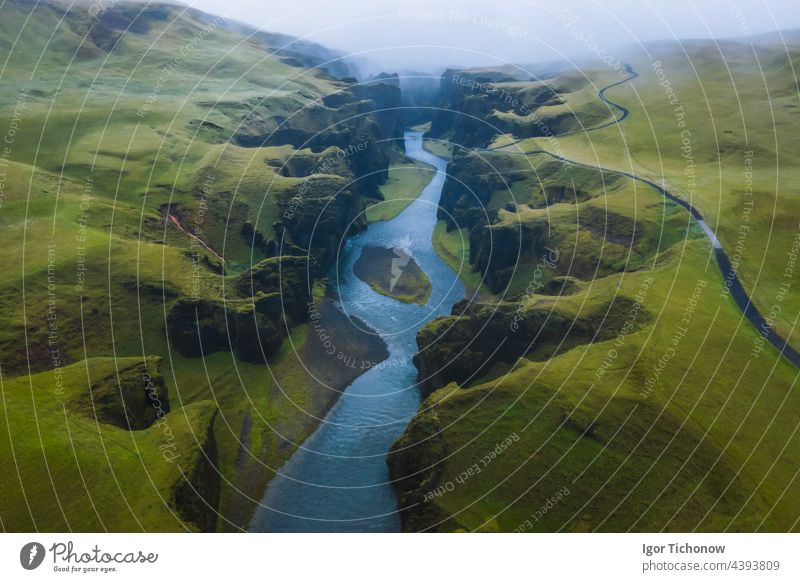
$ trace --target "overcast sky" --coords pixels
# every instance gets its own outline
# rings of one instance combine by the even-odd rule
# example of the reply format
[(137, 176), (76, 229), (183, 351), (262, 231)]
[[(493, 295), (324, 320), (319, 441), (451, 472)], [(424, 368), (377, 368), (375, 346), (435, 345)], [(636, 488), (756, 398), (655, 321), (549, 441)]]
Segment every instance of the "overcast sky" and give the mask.
[(263, 29), (291, 34), (351, 53), (360, 53), (387, 70), (433, 69), (440, 65), (476, 65), (503, 62), (529, 63), (550, 61), (563, 57), (588, 57), (600, 51), (611, 53), (623, 45), (665, 38), (700, 38), (742, 36), (781, 29), (800, 28), (800, 0), (429, 0), (187, 0), (190, 4), (203, 10), (242, 21)]

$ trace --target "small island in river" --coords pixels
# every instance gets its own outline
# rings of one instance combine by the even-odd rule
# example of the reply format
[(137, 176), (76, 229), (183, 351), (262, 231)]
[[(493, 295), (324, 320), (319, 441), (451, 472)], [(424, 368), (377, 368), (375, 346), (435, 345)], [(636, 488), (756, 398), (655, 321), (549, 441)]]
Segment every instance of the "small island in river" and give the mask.
[(413, 303), (426, 304), (431, 292), (431, 283), (426, 275), (415, 261), (407, 249), (398, 247), (390, 248), (375, 246), (365, 246), (354, 266), (354, 274), (368, 284), (373, 290), (384, 295), (406, 303)]

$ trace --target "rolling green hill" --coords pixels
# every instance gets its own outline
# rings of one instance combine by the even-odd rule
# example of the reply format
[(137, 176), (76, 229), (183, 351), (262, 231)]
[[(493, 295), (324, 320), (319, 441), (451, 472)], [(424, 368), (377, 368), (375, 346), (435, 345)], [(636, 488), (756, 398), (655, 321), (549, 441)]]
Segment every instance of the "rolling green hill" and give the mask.
[[(638, 76), (603, 93), (622, 109), (601, 101), (598, 91), (620, 79), (616, 71), (586, 69), (545, 80), (507, 79), (508, 70), (450, 72), (489, 84), (448, 98), (451, 111), (427, 137), (456, 142), (434, 240), (444, 259), (466, 257), (472, 270), (461, 277), (467, 285), (483, 289), (476, 302), (456, 304), (452, 316), (428, 324), (417, 336), (420, 351), (414, 359), (429, 396), (389, 456), (393, 477), (398, 479), (405, 531), (796, 531), (800, 514), (798, 503), (797, 368), (769, 345), (728, 295), (711, 243), (687, 210), (629, 173), (661, 184), (697, 209), (716, 233), (758, 309), (796, 347), (797, 279), (791, 254), (798, 232), (794, 117), (799, 95), (791, 70), (798, 65), (798, 50), (760, 41), (755, 47), (736, 42), (693, 41), (682, 45), (653, 45), (628, 60)], [(506, 108), (491, 100), (505, 88), (520, 104)], [(459, 121), (465, 111), (479, 118)]]
[[(623, 124), (595, 132), (573, 135), (555, 140), (536, 138), (510, 146), (521, 151), (545, 149), (573, 160), (634, 173), (663, 183), (699, 210), (730, 255), (737, 255), (736, 273), (762, 313), (775, 312), (775, 328), (797, 348), (800, 342), (792, 331), (800, 305), (800, 294), (781, 292), (781, 284), (796, 282), (789, 255), (800, 234), (800, 197), (797, 192), (798, 170), (796, 122), (800, 113), (800, 100), (794, 74), (800, 49), (789, 32), (786, 46), (776, 44), (775, 34), (753, 39), (755, 45), (737, 41), (713, 42), (693, 41), (682, 45), (660, 44), (646, 47), (647, 54), (631, 54), (630, 63), (639, 76), (630, 82), (610, 89), (607, 96), (630, 110), (630, 117)], [(509, 141), (501, 135), (496, 144)]]
[[(403, 128), (398, 115), (373, 113), (399, 102), (398, 88), (379, 79), (364, 87), (312, 67), (327, 61), (331, 74), (346, 75), (349, 67), (338, 55), (312, 43), (263, 32), (177, 4), (122, 2), (100, 4), (11, 0), (0, 7), (0, 135), (0, 240), (5, 256), (0, 264), (1, 358), (4, 387), (3, 415), (13, 429), (3, 442), (4, 454), (15, 449), (20, 474), (6, 474), (12, 492), (0, 501), (1, 526), (7, 530), (236, 530), (244, 527), (269, 478), (313, 429), (351, 378), (322, 359), (305, 369), (296, 364), (315, 349), (307, 320), (311, 307), (322, 310), (321, 283), (341, 239), (366, 227), (365, 201), (379, 202), (391, 160), (400, 158), (392, 139)], [(94, 423), (86, 378), (113, 377), (113, 366), (157, 357), (171, 409), (164, 411), (186, 450), (183, 474), (159, 459), (157, 430)], [(217, 491), (206, 498), (191, 498), (192, 478)], [(383, 345), (363, 344), (371, 361), (380, 361)], [(22, 499), (30, 494), (42, 508), (29, 516)], [(65, 392), (52, 391), (53, 374), (64, 378)], [(315, 371), (333, 384), (325, 386), (314, 380)], [(58, 508), (59, 499), (71, 494), (74, 499)]]

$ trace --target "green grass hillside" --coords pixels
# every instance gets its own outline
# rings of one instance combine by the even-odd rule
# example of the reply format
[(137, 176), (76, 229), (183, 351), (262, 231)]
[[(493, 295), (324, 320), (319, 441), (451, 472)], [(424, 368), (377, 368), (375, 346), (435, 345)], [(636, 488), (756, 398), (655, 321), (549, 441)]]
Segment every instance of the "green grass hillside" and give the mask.
[[(540, 94), (549, 85), (551, 101), (530, 108), (554, 133), (529, 138), (531, 117), (519, 111), (486, 114), (484, 119), (504, 117), (489, 151), (455, 148), (442, 198), (435, 248), (453, 265), (465, 259), (470, 266), (461, 276), (467, 285), (484, 288), (477, 301), (455, 305), (452, 316), (428, 324), (418, 335), (419, 352), (414, 358), (428, 397), (388, 458), (398, 484), (405, 531), (796, 531), (800, 517), (796, 420), (800, 405), (794, 394), (799, 370), (770, 347), (729, 297), (711, 245), (688, 211), (647, 185), (619, 174), (615, 169), (661, 182), (700, 210), (730, 256), (737, 255), (738, 273), (763, 314), (775, 314), (777, 331), (797, 345), (794, 329), (798, 308), (793, 267), (792, 248), (798, 233), (792, 119), (798, 96), (791, 72), (798, 50), (722, 42), (725, 64), (710, 41), (687, 44), (688, 57), (668, 45), (649, 46), (651, 60), (659, 60), (684, 109), (681, 118), (667, 101), (664, 79), (647, 59), (630, 59), (639, 77), (608, 90), (605, 96), (631, 110), (622, 123), (583, 133), (564, 123), (560, 112), (603, 126), (598, 90), (615, 81), (611, 73), (589, 70), (575, 88), (575, 72), (543, 82), (515, 79), (515, 94)], [(460, 111), (473, 96), (451, 106)]]
[[(2, 477), (3, 496), (2, 515), (4, 529), (15, 531), (170, 531), (213, 529), (217, 514), (208, 506), (218, 502), (219, 488), (212, 479), (205, 481), (197, 476), (214, 472), (215, 454), (211, 429), (217, 410), (212, 401), (199, 401), (170, 411), (164, 392), (150, 401), (159, 403), (157, 409), (132, 397), (125, 401), (127, 409), (113, 399), (128, 382), (133, 393), (141, 391), (148, 382), (161, 381), (157, 368), (134, 358), (94, 358), (64, 368), (4, 381), (2, 387), (3, 412), (7, 427), (0, 438), (0, 450), (7, 465)], [(114, 410), (122, 418), (135, 415), (137, 404), (145, 411), (152, 410), (159, 418), (152, 418), (145, 429), (133, 430), (111, 423), (102, 411)], [(193, 493), (193, 488), (204, 493), (203, 500)]]
[[(637, 53), (628, 60), (640, 77), (608, 90), (607, 97), (629, 109), (631, 114), (622, 125), (556, 139), (531, 139), (509, 147), (523, 151), (544, 149), (574, 160), (629, 172), (665, 183), (670, 191), (688, 201), (700, 211), (731, 257), (737, 256), (736, 273), (762, 314), (773, 314), (776, 329), (796, 347), (800, 346), (794, 320), (800, 308), (800, 294), (782, 291), (782, 284), (797, 285), (797, 269), (792, 267), (792, 251), (800, 237), (800, 197), (797, 190), (799, 163), (796, 126), (800, 111), (800, 100), (794, 74), (800, 58), (800, 50), (790, 35), (787, 46), (777, 45), (771, 37), (753, 39), (754, 43), (731, 41), (716, 43), (697, 41), (676, 45), (665, 43), (645, 46), (646, 54)], [(509, 143), (509, 138), (502, 136), (497, 144)]]
[[(0, 136), (0, 242), (5, 252), (0, 267), (0, 364), (5, 382), (3, 412), (13, 430), (3, 446), (32, 457), (19, 476), (7, 474), (15, 490), (0, 501), (1, 526), (8, 530), (163, 530), (244, 528), (270, 477), (315, 427), (349, 379), (330, 374), (328, 362), (298, 367), (306, 343), (313, 343), (306, 299), (319, 284), (341, 238), (365, 227), (365, 198), (379, 199), (392, 153), (383, 138), (393, 120), (370, 113), (400, 94), (386, 83), (357, 88), (309, 66), (336, 57), (317, 45), (265, 33), (176, 4), (121, 2), (102, 6), (54, 0), (38, 3), (13, 0), (0, 6)], [(127, 358), (157, 357), (170, 395), (173, 421), (186, 449), (212, 422), (216, 464), (203, 478), (218, 487), (212, 521), (198, 525), (176, 512), (171, 498), (181, 475), (157, 460), (155, 431), (99, 426), (86, 419), (86, 373), (95, 376)], [(47, 384), (58, 371), (81, 406), (63, 408), (64, 400), (49, 398)], [(202, 358), (176, 348), (175, 340), (189, 333), (206, 342)], [(181, 330), (173, 327), (176, 306), (193, 310)], [(30, 517), (21, 496), (42, 509)], [(33, 432), (47, 438), (40, 447), (25, 437)], [(312, 379), (322, 370), (334, 389)], [(311, 307), (321, 309), (322, 294), (315, 293)], [(292, 300), (280, 310), (291, 280)], [(309, 255), (309, 263), (279, 255)], [(331, 68), (340, 75), (347, 66), (334, 62)], [(56, 505), (70, 493), (72, 501), (61, 509)], [(317, 218), (316, 239), (308, 237)], [(258, 348), (266, 346), (267, 366)]]
[[(556, 357), (534, 362), (535, 354), (481, 371), (463, 389), (453, 384), (431, 394), (390, 456), (395, 476), (403, 479), (401, 505), (412, 507), (404, 522), (406, 530), (571, 531), (722, 531), (784, 531), (797, 528), (797, 437), (795, 420), (800, 403), (794, 396), (798, 370), (774, 354), (753, 355), (753, 342), (758, 334), (743, 321), (735, 306), (718, 298), (722, 277), (707, 268), (708, 246), (700, 240), (683, 243), (660, 258), (654, 270), (599, 278), (574, 295), (551, 298), (533, 295), (518, 312), (523, 319), (570, 310), (575, 327), (607, 296), (625, 297), (641, 307), (612, 316), (643, 325), (623, 329), (615, 339), (571, 347), (575, 331), (563, 326), (561, 336), (547, 339), (556, 347)], [(493, 345), (510, 346), (515, 333), (508, 320)], [(570, 494), (542, 514), (537, 512), (565, 486)], [(497, 444), (516, 434), (520, 439), (494, 455)], [(533, 333), (533, 346), (552, 351)], [(601, 329), (616, 325), (610, 317), (601, 324)], [(477, 463), (480, 473), (464, 476)]]

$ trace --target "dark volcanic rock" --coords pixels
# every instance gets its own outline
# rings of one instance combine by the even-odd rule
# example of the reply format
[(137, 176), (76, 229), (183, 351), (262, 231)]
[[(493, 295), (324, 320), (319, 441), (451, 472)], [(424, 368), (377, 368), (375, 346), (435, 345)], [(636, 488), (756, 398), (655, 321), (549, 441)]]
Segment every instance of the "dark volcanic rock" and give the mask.
[[(301, 248), (321, 265), (327, 264), (330, 259), (335, 256), (339, 247), (348, 236), (364, 230), (366, 226), (366, 216), (363, 211), (363, 202), (347, 180), (333, 176), (313, 176), (306, 182), (291, 188), (280, 202), (282, 221), (276, 226), (275, 240), (293, 244)], [(280, 254), (287, 254), (285, 250), (279, 249)], [(284, 234), (289, 234), (289, 241), (285, 238)]]
[(204, 354), (210, 354), (223, 350), (230, 350), (227, 329), (227, 315), (226, 308), (221, 302), (203, 299), (180, 298), (171, 308), (167, 316), (167, 329), (171, 343), (180, 354), (186, 357), (199, 357)]
[(519, 263), (519, 257), (532, 251), (540, 246), (543, 239), (544, 226), (537, 224), (533, 225), (512, 223), (489, 226), (475, 226), (470, 233), (470, 264), (478, 271), (484, 275), (485, 284), (495, 293), (501, 293), (508, 285)]
[(389, 140), (392, 145), (404, 151), (404, 118), (399, 77), (396, 73), (391, 75), (383, 73), (354, 88), (354, 93), (359, 99), (368, 100), (373, 104), (373, 115), (377, 120), (384, 138)]
[(528, 124), (516, 123), (491, 114), (496, 111), (513, 112), (520, 116), (528, 116), (541, 106), (560, 103), (560, 98), (554, 89), (545, 84), (520, 90), (508, 85), (500, 87), (496, 84), (519, 82), (518, 76), (501, 71), (462, 71), (447, 69), (441, 77), (441, 106), (433, 115), (431, 129), (427, 137), (438, 138), (447, 137), (452, 142), (468, 148), (487, 146), (498, 133), (511, 133), (518, 137), (531, 137), (544, 135), (541, 124)]
[(447, 221), (448, 230), (455, 228), (471, 228), (480, 223), (485, 224), (494, 220), (495, 212), (487, 210), (493, 194), (510, 188), (513, 182), (524, 179), (529, 176), (529, 170), (524, 165), (520, 168), (519, 161), (512, 156), (470, 152), (456, 150), (455, 156), (447, 169), (447, 176), (439, 204), (438, 218)]
[(310, 278), (313, 273), (309, 266), (309, 261), (306, 257), (294, 256), (283, 256), (262, 260), (236, 279), (235, 284), (236, 289), (244, 297), (253, 296), (257, 312), (275, 318), (279, 315), (276, 310), (280, 304), (280, 315), (288, 318), (294, 323), (305, 321), (307, 306), (311, 300), (311, 290), (313, 282)]
[[(425, 497), (427, 492), (435, 490), (440, 483), (442, 460), (448, 457), (441, 426), (435, 421), (435, 416), (428, 414), (417, 414), (402, 435), (393, 445), (387, 455), (387, 461), (390, 477), (398, 493), (398, 504), (404, 532), (419, 532), (437, 523), (447, 532), (448, 516), (433, 503), (428, 503)], [(419, 408), (424, 410), (428, 401)]]
[(251, 302), (235, 308), (227, 307), (221, 302), (203, 299), (184, 298), (177, 301), (170, 310), (167, 317), (168, 334), (174, 348), (184, 357), (196, 357), (205, 356), (220, 351), (234, 351), (241, 360), (249, 362), (262, 363), (279, 348), (286, 332), (286, 324), (281, 317), (274, 319), (257, 311)]
[[(545, 360), (579, 345), (611, 339), (618, 336), (626, 325), (625, 333), (631, 333), (650, 320), (645, 310), (635, 308), (633, 301), (619, 295), (613, 299), (578, 317), (573, 314), (553, 309), (551, 305), (526, 308), (518, 303), (477, 304), (468, 306), (463, 303), (455, 304), (453, 312), (459, 314), (437, 319), (424, 327), (417, 334), (418, 351), (413, 360), (420, 373), (421, 385), (429, 392), (452, 382), (467, 383), (488, 372), (493, 365), (501, 362), (511, 364), (522, 356), (535, 360)], [(634, 322), (630, 323), (628, 318), (631, 313), (638, 313)]]
[(194, 461), (194, 465), (189, 470), (183, 469), (183, 478), (173, 490), (172, 503), (183, 520), (195, 525), (201, 532), (215, 532), (219, 506), (221, 485), (217, 444), (213, 428), (216, 411), (209, 424), (205, 435), (195, 435), (201, 446), (201, 450)]
[(181, 298), (173, 304), (167, 316), (168, 335), (172, 344), (182, 356), (197, 357), (220, 351), (234, 351), (242, 361), (260, 362), (276, 352), (288, 330), (308, 319), (307, 307), (311, 300), (311, 282), (309, 278), (309, 261), (306, 257), (284, 256), (262, 260), (234, 281), (235, 288), (247, 301), (224, 304), (220, 301), (198, 298)]
[(267, 111), (255, 110), (237, 124), (239, 128), (232, 138), (235, 143), (243, 147), (255, 147), (291, 145), (296, 149), (310, 149), (317, 153), (331, 147), (339, 148), (356, 178), (354, 188), (362, 195), (378, 198), (380, 185), (386, 183), (390, 161), (389, 152), (393, 147), (402, 151), (404, 126), (400, 93), (395, 77), (384, 76), (363, 84), (343, 85), (340, 91), (323, 97), (322, 105), (304, 107), (289, 119), (275, 118)]

